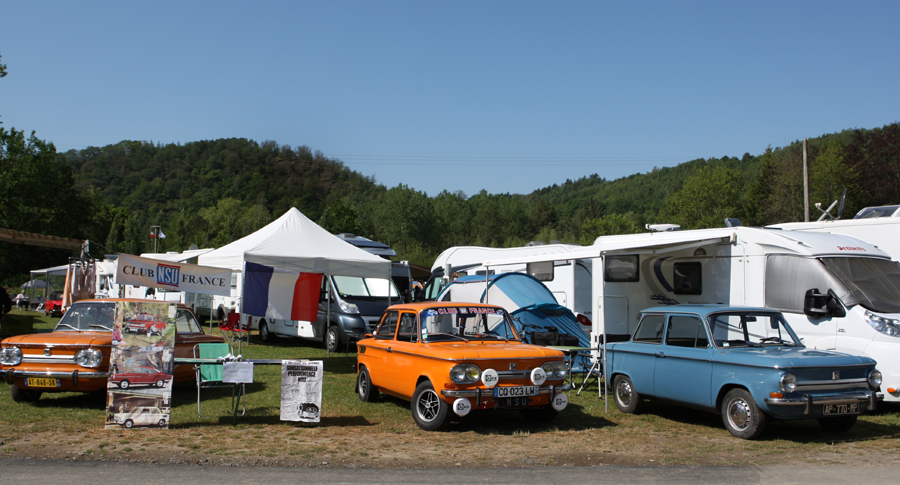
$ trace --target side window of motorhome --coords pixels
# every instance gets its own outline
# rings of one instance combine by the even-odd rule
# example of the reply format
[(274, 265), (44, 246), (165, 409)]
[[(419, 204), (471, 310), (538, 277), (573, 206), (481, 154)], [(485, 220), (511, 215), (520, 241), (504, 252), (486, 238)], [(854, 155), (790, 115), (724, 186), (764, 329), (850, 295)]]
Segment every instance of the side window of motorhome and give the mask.
[(553, 281), (554, 277), (554, 261), (549, 261), (545, 262), (526, 263), (526, 272), (540, 281)]
[(668, 329), (666, 335), (666, 344), (669, 345), (683, 347), (704, 348), (708, 347), (708, 340), (700, 318), (694, 316), (678, 315), (674, 315), (669, 318)]
[(846, 299), (848, 293), (844, 286), (818, 259), (801, 257), (789, 255), (770, 255), (766, 257), (765, 280), (765, 307), (795, 313), (802, 313), (804, 309), (804, 300), (805, 292), (810, 289), (817, 289), (824, 294), (831, 288), (848, 306), (854, 304)]
[(674, 263), (673, 267), (674, 275), (674, 293), (678, 294), (697, 295), (702, 293), (702, 266), (700, 262), (683, 262), (679, 263)]
[(622, 255), (620, 256), (605, 256), (605, 263), (604, 278), (606, 282), (639, 282), (639, 255)]
[(651, 314), (644, 316), (634, 334), (633, 342), (662, 344), (663, 331), (665, 323), (665, 315)]

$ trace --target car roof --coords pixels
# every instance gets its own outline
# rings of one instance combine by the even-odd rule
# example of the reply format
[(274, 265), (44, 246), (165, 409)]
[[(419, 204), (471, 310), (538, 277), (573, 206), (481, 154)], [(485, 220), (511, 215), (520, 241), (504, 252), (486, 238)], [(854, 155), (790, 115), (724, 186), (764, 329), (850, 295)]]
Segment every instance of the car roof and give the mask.
[(127, 302), (146, 303), (175, 304), (182, 308), (192, 308), (188, 305), (180, 302), (170, 302), (159, 300), (153, 300), (134, 298), (97, 298), (91, 299), (79, 300), (72, 303), (73, 305), (78, 303), (89, 302), (101, 303), (108, 302)]
[(676, 304), (678, 305), (659, 306), (647, 308), (641, 311), (642, 314), (651, 313), (690, 313), (702, 315), (704, 316), (713, 313), (726, 311), (731, 312), (755, 312), (778, 313), (778, 310), (762, 307), (734, 306), (723, 304)]
[(387, 309), (390, 310), (408, 310), (418, 312), (431, 308), (464, 307), (477, 307), (503, 309), (500, 306), (481, 303), (467, 302), (448, 302), (450, 301), (440, 302), (430, 301), (426, 302), (406, 303), (393, 305)]

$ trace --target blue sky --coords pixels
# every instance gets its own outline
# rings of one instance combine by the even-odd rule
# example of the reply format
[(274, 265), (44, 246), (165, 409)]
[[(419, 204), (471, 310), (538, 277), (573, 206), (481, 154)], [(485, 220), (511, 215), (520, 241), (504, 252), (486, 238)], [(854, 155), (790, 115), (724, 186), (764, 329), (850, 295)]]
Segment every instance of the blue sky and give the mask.
[(0, 121), (54, 143), (60, 152), (136, 139), (168, 144), (232, 137), (312, 148), (389, 187), (404, 184), (434, 196), (443, 191), (522, 193), (595, 173), (613, 179), (699, 158), (754, 154), (801, 139), (853, 128), (873, 128), (900, 121), (900, 62), (900, 2), (673, 1), (645, 2), (420, 1), (236, 2), (227, 1), (81, 2), (0, 0), (0, 55), (10, 74), (0, 81)]

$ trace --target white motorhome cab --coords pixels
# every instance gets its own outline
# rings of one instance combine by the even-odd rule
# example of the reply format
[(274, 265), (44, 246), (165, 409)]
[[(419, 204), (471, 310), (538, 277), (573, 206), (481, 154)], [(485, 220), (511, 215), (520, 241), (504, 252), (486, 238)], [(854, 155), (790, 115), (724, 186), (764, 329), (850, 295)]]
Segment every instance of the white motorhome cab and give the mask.
[[(507, 248), (498, 248), (467, 246), (452, 247), (441, 253), (433, 264), (431, 276), (424, 286), (425, 300), (434, 300), (444, 287), (458, 276), (471, 275), (498, 274), (510, 272), (520, 272), (529, 274), (544, 283), (553, 294), (559, 304), (573, 311), (583, 325), (585, 331), (590, 333), (591, 319), (591, 262), (585, 259), (565, 258), (569, 254), (583, 250), (584, 246), (563, 244), (539, 244), (521, 247)], [(483, 263), (488, 260), (502, 260), (504, 264), (491, 266), (486, 269)], [(527, 258), (546, 256), (549, 260), (531, 261)]]
[(900, 261), (900, 204), (890, 206), (868, 207), (861, 210), (851, 219), (824, 220), (809, 222), (784, 223), (767, 226), (795, 231), (825, 232), (852, 236), (873, 244), (890, 255), (894, 261)]
[(593, 301), (597, 305), (592, 344), (600, 345), (605, 331), (608, 341), (627, 339), (635, 328), (641, 309), (662, 304), (693, 303), (714, 303), (770, 307), (781, 311), (807, 347), (833, 350), (875, 358), (884, 374), (882, 387), (887, 401), (900, 401), (900, 266), (884, 252), (871, 244), (849, 236), (746, 227), (599, 237), (591, 248), (598, 257), (593, 260)]

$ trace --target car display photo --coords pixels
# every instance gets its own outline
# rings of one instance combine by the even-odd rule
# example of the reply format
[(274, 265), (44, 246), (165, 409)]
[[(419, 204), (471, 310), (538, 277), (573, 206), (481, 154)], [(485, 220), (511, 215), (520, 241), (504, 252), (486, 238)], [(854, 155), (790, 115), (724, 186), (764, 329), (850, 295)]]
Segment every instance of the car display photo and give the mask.
[(387, 309), (373, 335), (358, 342), (357, 371), (357, 390), (360, 400), (374, 402), (382, 392), (410, 401), (412, 417), (417, 425), (424, 430), (440, 430), (448, 424), (451, 411), (460, 418), (473, 410), (518, 409), (528, 421), (548, 422), (567, 406), (565, 378), (568, 370), (561, 351), (524, 343), (516, 333), (510, 315), (501, 307), (476, 303), (432, 302), (395, 305)]

